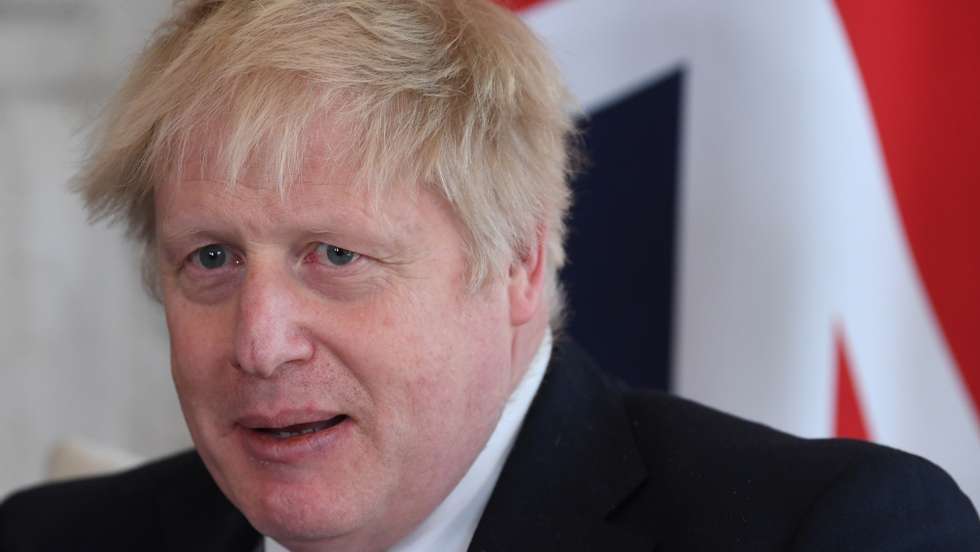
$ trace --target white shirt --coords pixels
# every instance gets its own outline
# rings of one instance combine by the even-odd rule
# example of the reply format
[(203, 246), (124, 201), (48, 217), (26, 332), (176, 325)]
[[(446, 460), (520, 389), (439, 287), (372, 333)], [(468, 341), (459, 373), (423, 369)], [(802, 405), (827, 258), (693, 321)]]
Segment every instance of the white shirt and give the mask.
[[(496, 427), (482, 450), (467, 472), (452, 491), (428, 517), (411, 533), (391, 548), (388, 552), (465, 552), (476, 531), (477, 526), (515, 441), (526, 414), (544, 376), (551, 355), (552, 337), (549, 330), (545, 335), (523, 378), (506, 402)], [(287, 552), (286, 548), (266, 536), (264, 543), (266, 552)]]

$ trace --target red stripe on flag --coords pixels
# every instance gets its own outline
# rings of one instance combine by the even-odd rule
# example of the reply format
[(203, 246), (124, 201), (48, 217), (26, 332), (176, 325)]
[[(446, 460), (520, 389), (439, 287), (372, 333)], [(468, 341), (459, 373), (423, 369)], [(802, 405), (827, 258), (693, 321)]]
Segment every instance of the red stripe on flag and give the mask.
[(919, 0), (895, 0), (886, 4), (859, 0), (836, 0), (864, 81), (901, 218), (923, 282), (942, 329), (973, 402), (976, 412), (980, 417), (980, 3), (975, 0), (945, 0), (941, 2), (923, 2)]
[(837, 385), (835, 415), (835, 436), (839, 437), (868, 440), (869, 435), (851, 373), (850, 364), (842, 331), (836, 330), (834, 334), (834, 341), (837, 370)]
[(535, 5), (544, 3), (550, 0), (494, 0), (499, 4), (510, 9), (517, 11), (523, 10)]

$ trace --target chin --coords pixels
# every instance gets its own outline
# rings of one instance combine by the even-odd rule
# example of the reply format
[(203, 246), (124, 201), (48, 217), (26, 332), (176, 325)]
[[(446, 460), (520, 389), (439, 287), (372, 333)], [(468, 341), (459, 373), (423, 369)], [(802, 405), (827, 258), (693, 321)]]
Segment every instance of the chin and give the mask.
[(266, 490), (261, 496), (256, 496), (246, 505), (242, 505), (241, 509), (250, 522), (258, 531), (283, 543), (311, 543), (335, 541), (356, 533), (358, 528), (365, 525), (364, 520), (354, 512), (358, 509), (335, 502), (328, 502), (300, 489), (282, 488)]
[(357, 474), (327, 466), (300, 468), (271, 465), (239, 454), (219, 464), (230, 469), (210, 469), (223, 492), (245, 516), (256, 530), (284, 544), (299, 545), (364, 539), (363, 528), (372, 526), (371, 521), (382, 515), (381, 508), (385, 501), (380, 499), (378, 481), (362, 472)]

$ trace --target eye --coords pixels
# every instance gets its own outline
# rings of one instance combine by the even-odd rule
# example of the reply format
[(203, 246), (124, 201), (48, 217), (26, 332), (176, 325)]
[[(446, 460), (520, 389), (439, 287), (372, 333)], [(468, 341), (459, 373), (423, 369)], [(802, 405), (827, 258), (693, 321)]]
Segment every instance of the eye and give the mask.
[(344, 266), (358, 259), (360, 254), (329, 244), (321, 243), (316, 246), (314, 253), (320, 262), (325, 262), (334, 266)]
[(191, 254), (190, 261), (207, 270), (215, 270), (223, 267), (232, 262), (236, 262), (232, 254), (227, 246), (216, 244), (210, 244), (199, 249)]

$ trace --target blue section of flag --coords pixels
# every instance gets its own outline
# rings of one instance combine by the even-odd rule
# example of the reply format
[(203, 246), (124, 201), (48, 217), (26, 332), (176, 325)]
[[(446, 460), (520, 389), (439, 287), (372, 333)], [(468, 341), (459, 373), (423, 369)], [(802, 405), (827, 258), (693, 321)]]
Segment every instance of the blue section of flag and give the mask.
[(569, 264), (563, 274), (570, 303), (568, 332), (598, 359), (602, 366), (634, 385), (664, 389), (669, 388), (678, 188), (678, 167), (680, 136), (680, 112), (684, 78), (683, 69), (652, 82), (627, 97), (591, 114), (585, 124), (585, 148), (590, 162), (574, 184), (576, 200), (572, 213), (568, 244)]

